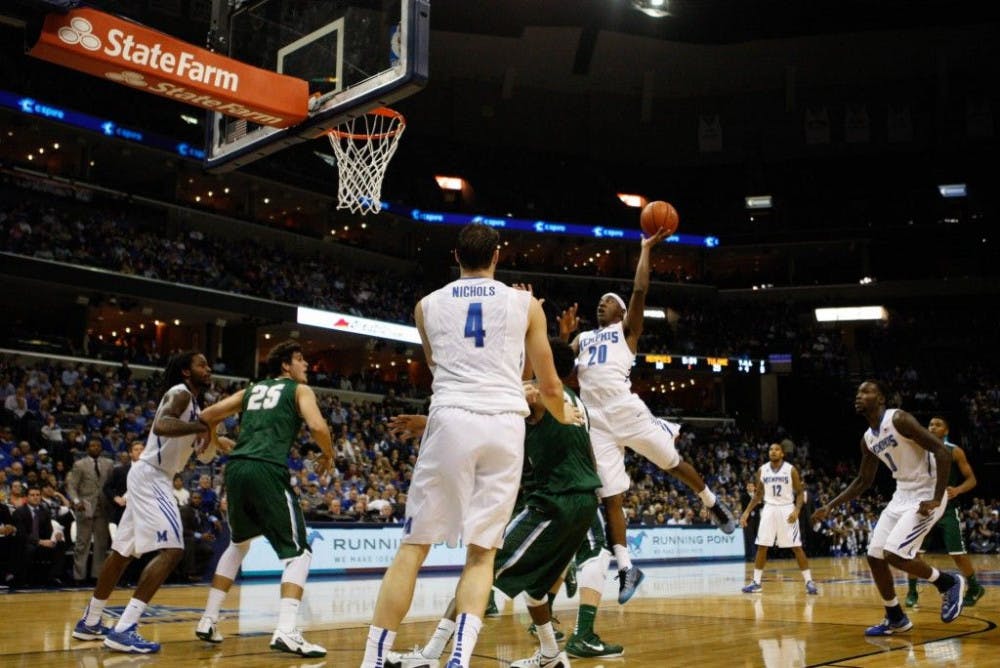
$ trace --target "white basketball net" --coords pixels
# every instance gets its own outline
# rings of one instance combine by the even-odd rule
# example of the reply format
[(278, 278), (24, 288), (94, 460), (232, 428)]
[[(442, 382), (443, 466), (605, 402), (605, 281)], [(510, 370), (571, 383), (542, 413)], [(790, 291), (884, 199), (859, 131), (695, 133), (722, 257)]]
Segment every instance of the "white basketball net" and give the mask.
[(397, 148), (399, 140), (405, 128), (405, 118), (400, 114), (388, 108), (378, 108), (347, 121), (329, 132), (328, 136), (336, 158), (339, 176), (337, 209), (346, 209), (362, 215), (381, 211), (381, 188), (387, 166)]

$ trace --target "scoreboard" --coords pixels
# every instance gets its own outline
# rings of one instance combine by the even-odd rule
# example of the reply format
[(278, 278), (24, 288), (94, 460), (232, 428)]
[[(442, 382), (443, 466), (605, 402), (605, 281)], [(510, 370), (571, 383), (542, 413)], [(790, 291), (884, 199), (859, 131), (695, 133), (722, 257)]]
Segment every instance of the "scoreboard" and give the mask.
[(708, 372), (718, 374), (728, 373), (753, 374), (765, 374), (771, 371), (768, 359), (757, 357), (719, 357), (665, 354), (638, 354), (636, 364), (643, 363), (653, 366), (657, 370), (671, 370)]

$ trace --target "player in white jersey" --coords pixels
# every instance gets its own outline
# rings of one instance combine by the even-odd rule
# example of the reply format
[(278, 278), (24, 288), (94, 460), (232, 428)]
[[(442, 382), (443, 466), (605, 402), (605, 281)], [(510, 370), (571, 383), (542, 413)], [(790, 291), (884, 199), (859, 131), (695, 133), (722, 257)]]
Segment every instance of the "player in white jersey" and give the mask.
[(818, 595), (818, 589), (813, 581), (807, 558), (802, 548), (799, 520), (800, 511), (804, 502), (804, 489), (797, 468), (784, 460), (784, 451), (780, 443), (772, 443), (768, 451), (769, 462), (760, 467), (756, 474), (754, 494), (739, 520), (740, 526), (745, 528), (751, 512), (763, 500), (764, 506), (761, 514), (756, 543), (758, 547), (755, 558), (753, 579), (741, 590), (745, 593), (756, 593), (762, 590), (761, 582), (769, 547), (776, 545), (781, 548), (792, 548), (805, 583), (807, 594)]
[[(619, 568), (619, 603), (624, 604), (631, 598), (644, 576), (641, 570), (632, 565), (626, 541), (626, 522), (622, 506), (624, 494), (631, 486), (624, 462), (624, 447), (629, 447), (683, 482), (694, 491), (710, 510), (712, 519), (726, 533), (733, 533), (736, 523), (731, 510), (709, 489), (696, 469), (681, 458), (674, 445), (680, 425), (656, 418), (641, 399), (631, 392), (629, 377), (643, 328), (644, 308), (649, 285), (651, 248), (663, 240), (666, 233), (662, 231), (643, 240), (635, 274), (632, 294), (627, 309), (623, 299), (613, 292), (603, 295), (597, 307), (598, 329), (579, 333), (571, 344), (577, 356), (577, 370), (582, 399), (588, 408), (591, 422), (591, 439), (603, 488), (598, 490), (605, 507), (609, 541)], [(560, 336), (566, 341), (579, 326), (576, 303), (559, 316)]]
[(454, 546), (460, 538), (467, 548), (466, 562), (456, 591), (457, 629), (449, 667), (469, 665), (493, 580), (494, 557), (516, 499), (524, 454), (525, 417), (529, 412), (521, 380), (525, 353), (535, 372), (543, 404), (559, 422), (577, 422), (580, 416), (564, 409), (562, 385), (555, 369), (546, 331), (546, 319), (539, 302), (529, 293), (508, 287), (493, 278), (499, 255), (497, 230), (480, 223), (462, 228), (455, 253), (461, 278), (424, 297), (415, 308), (415, 320), (433, 376), (431, 406), (408, 497), (402, 544), (382, 581), (366, 646), (362, 668), (382, 668), (399, 626), (411, 603), (417, 574), (433, 543), (445, 541)]
[(918, 551), (925, 536), (946, 511), (945, 496), (951, 462), (951, 456), (941, 441), (920, 425), (912, 415), (900, 409), (887, 409), (888, 389), (878, 381), (870, 380), (862, 383), (856, 392), (855, 409), (870, 423), (860, 443), (862, 457), (858, 474), (846, 489), (811, 515), (814, 521), (823, 521), (834, 508), (857, 497), (873, 484), (879, 461), (887, 465), (896, 481), (896, 489), (889, 503), (880, 515), (869, 541), (868, 562), (877, 589), (883, 600), (886, 615), (882, 622), (866, 629), (865, 635), (884, 636), (908, 631), (913, 625), (903, 611), (896, 596), (891, 566), (933, 583), (942, 595), (941, 619), (948, 624), (961, 613), (966, 584), (963, 575), (940, 572), (919, 558)]
[[(172, 477), (185, 466), (192, 453), (202, 446), (208, 426), (199, 420), (198, 397), (211, 385), (211, 369), (204, 355), (193, 350), (171, 357), (165, 373), (165, 392), (156, 413), (146, 446), (138, 461), (131, 466), (127, 480), (127, 504), (112, 545), (112, 550), (101, 571), (91, 600), (73, 631), (73, 637), (80, 640), (103, 640), (106, 647), (118, 651), (132, 653), (153, 653), (159, 651), (160, 644), (143, 639), (137, 631), (137, 624), (148, 603), (182, 558), (184, 545), (180, 514), (172, 490)], [(101, 624), (101, 616), (107, 601), (129, 563), (137, 556), (158, 550), (159, 554), (144, 567), (133, 596), (114, 629)]]

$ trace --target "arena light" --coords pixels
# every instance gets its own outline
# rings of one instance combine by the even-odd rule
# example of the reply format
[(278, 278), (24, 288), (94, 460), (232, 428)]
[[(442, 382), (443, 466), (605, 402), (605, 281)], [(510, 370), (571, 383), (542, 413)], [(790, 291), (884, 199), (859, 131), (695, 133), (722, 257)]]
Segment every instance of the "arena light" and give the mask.
[(815, 317), (818, 322), (838, 322), (888, 320), (888, 311), (882, 306), (864, 306), (860, 307), (815, 308)]
[(447, 191), (459, 191), (463, 190), (464, 184), (464, 178), (453, 176), (435, 175), (435, 180), (440, 189)]
[(937, 187), (942, 198), (962, 198), (966, 197), (966, 183), (957, 183), (953, 184), (942, 184)]
[(662, 18), (670, 15), (668, 8), (668, 0), (632, 0), (633, 7), (653, 18)]
[(772, 195), (760, 195), (758, 196), (749, 196), (745, 197), (745, 208), (749, 210), (753, 210), (768, 209), (772, 208)]
[(652, 319), (666, 319), (666, 314), (664, 309), (660, 308), (644, 308), (644, 317)]
[(647, 200), (643, 195), (624, 193), (617, 193), (617, 196), (620, 201), (627, 206), (634, 208), (642, 208), (647, 204)]

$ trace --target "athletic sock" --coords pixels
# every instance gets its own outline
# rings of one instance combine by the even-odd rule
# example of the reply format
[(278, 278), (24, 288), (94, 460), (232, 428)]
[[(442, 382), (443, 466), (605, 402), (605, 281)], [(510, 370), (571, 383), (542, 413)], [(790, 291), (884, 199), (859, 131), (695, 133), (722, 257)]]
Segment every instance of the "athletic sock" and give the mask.
[(132, 597), (127, 605), (121, 617), (115, 627), (115, 632), (122, 632), (138, 622), (142, 614), (147, 607), (147, 603)]
[(99, 600), (92, 597), (90, 602), (85, 611), (84, 616), (84, 623), (88, 626), (93, 626), (100, 622), (103, 611), (108, 600)]
[(386, 655), (392, 648), (396, 636), (396, 632), (374, 626), (370, 626), (366, 643), (365, 654), (361, 665), (365, 668), (383, 668)]
[(226, 592), (212, 587), (209, 592), (205, 610), (203, 616), (211, 620), (213, 623), (217, 623), (220, 615), (220, 610), (226, 596)]
[(626, 570), (632, 567), (631, 559), (626, 546), (617, 544), (612, 547), (617, 564), (618, 570)]
[(435, 631), (424, 647), (421, 651), (422, 656), (429, 659), (439, 659), (448, 643), (454, 633), (456, 626), (456, 622), (449, 619), (441, 619)]
[(295, 630), (297, 615), (300, 604), (300, 600), (293, 598), (283, 597), (280, 601), (277, 629), (284, 633), (290, 633)]
[(574, 631), (574, 636), (579, 637), (585, 637), (593, 634), (593, 626), (597, 611), (597, 606), (582, 604), (579, 606), (576, 624)]

